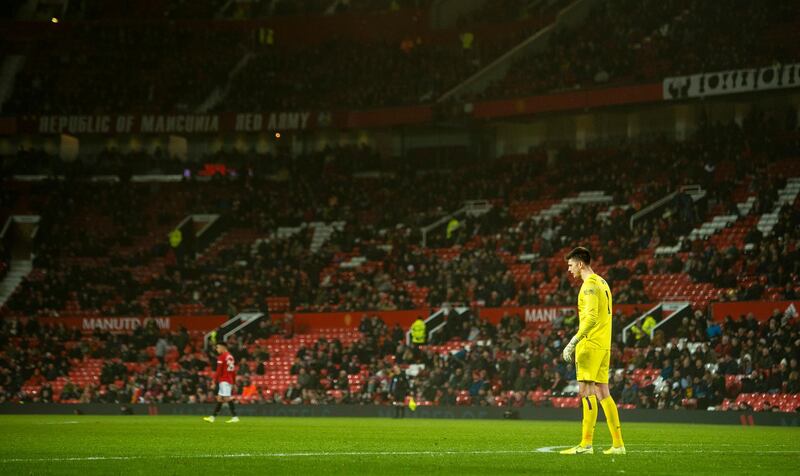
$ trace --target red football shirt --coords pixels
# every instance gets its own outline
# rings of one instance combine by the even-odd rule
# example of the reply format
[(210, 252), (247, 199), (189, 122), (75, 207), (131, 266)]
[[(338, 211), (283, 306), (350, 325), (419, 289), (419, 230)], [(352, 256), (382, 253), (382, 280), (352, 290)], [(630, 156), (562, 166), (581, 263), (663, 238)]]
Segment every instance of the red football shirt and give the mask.
[(233, 356), (229, 352), (225, 352), (217, 356), (217, 363), (215, 379), (216, 382), (226, 382), (233, 385), (235, 381), (235, 361)]

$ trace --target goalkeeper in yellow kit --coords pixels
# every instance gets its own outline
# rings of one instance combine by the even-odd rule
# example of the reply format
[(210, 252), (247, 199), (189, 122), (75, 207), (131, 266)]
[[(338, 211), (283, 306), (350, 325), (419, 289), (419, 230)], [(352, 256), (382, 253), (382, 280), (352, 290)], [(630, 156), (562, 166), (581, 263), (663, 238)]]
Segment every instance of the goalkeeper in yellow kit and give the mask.
[(580, 445), (561, 451), (562, 454), (593, 454), (594, 450), (592, 445), (594, 429), (598, 413), (598, 404), (603, 408), (612, 438), (612, 447), (602, 452), (606, 454), (625, 454), (618, 411), (615, 403), (609, 392), (608, 384), (612, 326), (612, 298), (609, 286), (603, 278), (593, 272), (591, 265), (591, 253), (585, 248), (579, 247), (572, 250), (566, 257), (569, 272), (576, 278), (580, 278), (583, 282), (578, 296), (579, 328), (577, 334), (573, 337), (563, 351), (563, 360), (570, 362), (575, 361), (577, 377), (583, 407), (582, 436)]

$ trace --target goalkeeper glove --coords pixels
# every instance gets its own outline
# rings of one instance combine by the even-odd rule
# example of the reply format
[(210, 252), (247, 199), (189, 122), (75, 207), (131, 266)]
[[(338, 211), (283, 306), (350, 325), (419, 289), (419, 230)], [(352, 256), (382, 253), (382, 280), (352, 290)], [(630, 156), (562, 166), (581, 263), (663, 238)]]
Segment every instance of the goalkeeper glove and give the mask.
[(575, 347), (580, 340), (577, 335), (572, 338), (563, 351), (562, 356), (565, 361), (569, 363), (573, 361), (573, 355), (575, 351)]

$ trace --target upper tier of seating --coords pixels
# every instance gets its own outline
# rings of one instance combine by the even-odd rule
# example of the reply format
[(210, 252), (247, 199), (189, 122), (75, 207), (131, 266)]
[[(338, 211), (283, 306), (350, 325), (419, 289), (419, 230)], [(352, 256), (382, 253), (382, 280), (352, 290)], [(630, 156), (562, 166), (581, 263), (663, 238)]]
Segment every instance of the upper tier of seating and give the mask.
[[(429, 104), (553, 22), (556, 14), (567, 2), (546, 2), (530, 7), (524, 2), (509, 0), (500, 5), (487, 1), (483, 8), (462, 17), (453, 28), (433, 29), (428, 21), (426, 1), (421, 12), (411, 7), (391, 11), (387, 15), (402, 15), (401, 30), (392, 29), (389, 19), (355, 21), (350, 15), (332, 16), (308, 35), (292, 35), (304, 22), (289, 23), (280, 28), (269, 21), (259, 23), (220, 21), (166, 21), (194, 16), (195, 6), (204, 16), (216, 8), (216, 2), (180, 2), (149, 2), (140, 14), (103, 2), (76, 2), (91, 21), (68, 21), (21, 33), (13, 28), (0, 32), (10, 52), (25, 55), (25, 63), (3, 112), (14, 114), (152, 112), (193, 111), (203, 104), (222, 110), (334, 110)], [(798, 8), (796, 2), (693, 2), (686, 0), (627, 0), (613, 3), (599, 2), (582, 23), (553, 32), (547, 48), (517, 58), (504, 76), (472, 99), (515, 98), (561, 90), (658, 81), (667, 76), (794, 62), (797, 58)], [(292, 2), (244, 2), (242, 16), (260, 16), (262, 9), (277, 14)], [(380, 11), (381, 2), (352, 2), (353, 11)], [(328, 2), (309, 2), (310, 12), (316, 12)], [(747, 18), (748, 26), (742, 29), (740, 18)], [(308, 21), (322, 21), (312, 14)], [(123, 10), (125, 21), (117, 19)]]

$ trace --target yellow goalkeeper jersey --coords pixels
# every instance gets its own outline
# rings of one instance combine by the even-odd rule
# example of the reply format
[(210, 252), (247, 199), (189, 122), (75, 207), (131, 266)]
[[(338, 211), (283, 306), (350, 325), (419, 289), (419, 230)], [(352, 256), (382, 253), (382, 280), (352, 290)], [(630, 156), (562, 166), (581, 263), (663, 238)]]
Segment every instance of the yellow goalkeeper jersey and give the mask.
[(579, 328), (577, 336), (582, 337), (581, 345), (590, 348), (606, 350), (610, 350), (611, 346), (612, 320), (612, 298), (610, 289), (606, 281), (597, 274), (592, 274), (585, 280), (580, 289), (578, 300)]

